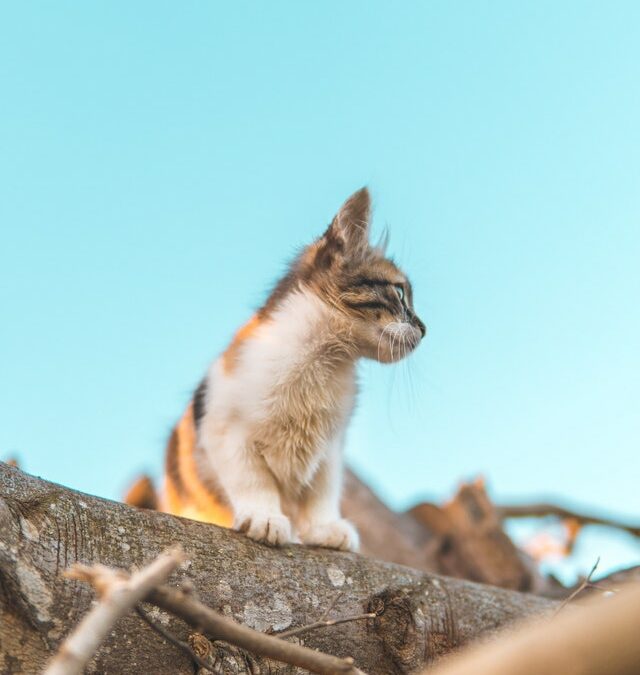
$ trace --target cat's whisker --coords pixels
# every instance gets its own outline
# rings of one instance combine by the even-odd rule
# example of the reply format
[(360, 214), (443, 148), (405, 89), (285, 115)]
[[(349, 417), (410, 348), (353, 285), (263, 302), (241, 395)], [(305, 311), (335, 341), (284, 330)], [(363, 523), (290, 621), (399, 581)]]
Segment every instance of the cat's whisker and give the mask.
[(403, 372), (405, 375), (405, 380), (407, 383), (407, 390), (409, 403), (412, 405), (415, 399), (414, 395), (413, 386), (412, 374), (409, 366), (408, 359), (406, 359), (403, 365)]
[(396, 344), (396, 339), (398, 342), (398, 349), (400, 349), (400, 340), (402, 333), (402, 324), (398, 323), (395, 330), (392, 343), (392, 359), (393, 361), (394, 353), (394, 348)]
[(402, 359), (404, 360), (409, 352), (408, 337), (406, 330), (403, 334), (402, 339)]
[(380, 351), (382, 340), (384, 336), (387, 326), (385, 326), (381, 332), (378, 340), (377, 347), (377, 360), (380, 361), (381, 359)]
[(394, 360), (394, 345), (395, 341), (396, 331), (397, 322), (394, 321), (389, 324), (390, 328), (390, 359), (392, 363)]
[(396, 333), (394, 336), (394, 345), (397, 338), (398, 342), (398, 347), (399, 361), (404, 357), (406, 353), (404, 350), (404, 344), (406, 333), (406, 328), (407, 324), (404, 322), (398, 322), (397, 327)]
[(400, 357), (398, 360), (403, 359), (402, 352), (402, 341), (404, 337), (406, 324), (403, 322), (396, 322), (396, 329), (393, 340), (392, 353), (392, 360), (393, 358), (393, 348), (397, 338), (398, 344), (398, 353)]
[(379, 361), (381, 360), (380, 349), (384, 336), (387, 331), (392, 332), (394, 325), (398, 322), (392, 321), (387, 323), (383, 329), (380, 335), (378, 342), (377, 356)]

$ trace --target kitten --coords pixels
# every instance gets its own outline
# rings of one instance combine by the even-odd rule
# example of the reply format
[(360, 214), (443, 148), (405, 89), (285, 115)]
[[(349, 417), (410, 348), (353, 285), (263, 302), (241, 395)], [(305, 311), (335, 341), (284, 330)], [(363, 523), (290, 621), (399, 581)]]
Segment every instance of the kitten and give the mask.
[(406, 276), (384, 254), (383, 248), (369, 245), (370, 195), (365, 187), (347, 200), (323, 235), (301, 252), (262, 307), (236, 335), (226, 350), (211, 366), (169, 440), (162, 510), (235, 528), (258, 541), (276, 545), (299, 540), (307, 544), (347, 550), (357, 550), (358, 536), (354, 527), (339, 514), (343, 440), (356, 395), (355, 363), (361, 356), (387, 363), (399, 360), (416, 347), (425, 333), (425, 326), (414, 312), (411, 286)]

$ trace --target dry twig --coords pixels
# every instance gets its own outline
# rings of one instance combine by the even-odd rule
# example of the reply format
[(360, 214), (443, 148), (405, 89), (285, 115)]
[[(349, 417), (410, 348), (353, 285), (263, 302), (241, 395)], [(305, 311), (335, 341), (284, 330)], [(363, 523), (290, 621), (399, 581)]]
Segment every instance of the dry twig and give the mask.
[(319, 628), (332, 626), (349, 622), (374, 618), (378, 615), (374, 612), (370, 612), (333, 619), (321, 619), (313, 623), (303, 626), (286, 630), (275, 635), (275, 637), (282, 639), (298, 635), (305, 632)]
[(126, 614), (154, 588), (163, 583), (182, 561), (184, 557), (181, 548), (175, 548), (160, 555), (147, 566), (131, 575), (100, 565), (92, 566), (76, 565), (67, 573), (69, 577), (89, 582), (94, 586), (101, 600), (88, 613), (63, 643), (45, 671), (45, 675), (73, 675), (80, 674), (118, 619)]
[(329, 615), (338, 602), (341, 600), (344, 595), (344, 591), (338, 591), (333, 599), (329, 604), (326, 609), (323, 613), (318, 620), (321, 621), (327, 619)]
[(377, 612), (361, 613), (344, 617), (340, 617), (336, 619), (328, 619), (329, 615), (338, 602), (344, 596), (344, 591), (339, 591), (318, 620), (310, 624), (276, 633), (275, 636), (282, 639), (298, 635), (305, 632), (319, 628), (331, 626), (349, 622), (378, 617)]
[(320, 675), (364, 675), (353, 664), (353, 659), (343, 658), (321, 653), (303, 646), (287, 642), (277, 637), (258, 632), (243, 625), (238, 624), (178, 590), (162, 586), (150, 592), (147, 597), (147, 601), (180, 617), (197, 630), (206, 633), (212, 639), (227, 642), (260, 656), (303, 668)]
[(592, 585), (591, 583), (591, 579), (596, 570), (598, 566), (600, 561), (600, 557), (598, 557), (592, 568), (587, 576), (582, 581), (579, 585), (568, 597), (564, 599), (556, 609), (553, 616), (555, 616), (569, 603), (586, 588)]

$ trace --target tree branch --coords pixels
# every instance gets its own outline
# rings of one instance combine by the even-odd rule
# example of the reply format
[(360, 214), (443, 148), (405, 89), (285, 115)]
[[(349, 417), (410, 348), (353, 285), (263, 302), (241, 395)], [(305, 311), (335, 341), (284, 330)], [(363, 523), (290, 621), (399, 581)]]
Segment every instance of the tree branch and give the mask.
[(75, 675), (81, 673), (117, 620), (129, 612), (150, 590), (166, 580), (184, 559), (182, 549), (178, 547), (161, 555), (143, 569), (130, 575), (106, 567), (77, 565), (67, 573), (67, 577), (87, 581), (93, 585), (100, 598), (99, 602), (83, 619), (73, 632), (68, 636), (46, 670), (44, 675)]
[[(380, 611), (376, 619), (343, 623), (339, 630), (311, 630), (300, 636), (306, 647), (339, 657), (352, 656), (360, 669), (372, 673), (411, 673), (454, 649), (494, 633), (498, 628), (531, 615), (550, 613), (557, 604), (543, 598), (431, 574), (358, 555), (294, 545), (276, 549), (261, 545), (229, 530), (93, 497), (30, 476), (0, 463), (0, 672), (42, 672), (69, 630), (91, 610), (94, 594), (83, 584), (64, 578), (60, 573), (76, 561), (88, 565), (99, 563), (123, 569), (141, 568), (162, 551), (180, 542), (187, 559), (175, 572), (175, 583), (180, 589), (197, 588), (199, 599), (221, 614), (262, 633), (270, 632), (279, 645), (291, 645), (273, 634), (317, 622), (320, 611), (339, 596), (341, 611), (346, 617)], [(88, 675), (135, 671), (166, 675), (193, 675), (193, 660), (166, 642), (152, 639), (148, 629), (132, 611), (117, 622), (85, 669)], [(292, 667), (216, 641), (213, 663), (234, 661), (239, 672), (251, 668), (277, 675), (289, 674)], [(185, 642), (192, 636), (177, 622), (170, 632)]]
[(499, 639), (478, 647), (472, 647), (444, 660), (440, 666), (423, 672), (422, 675), (530, 675), (564, 675), (568, 673), (575, 675), (634, 675), (640, 672), (640, 641), (637, 634), (640, 623), (640, 584), (630, 584), (611, 597), (594, 599), (558, 615), (551, 620), (542, 620), (524, 625), (515, 632), (509, 631)]
[(285, 642), (277, 637), (258, 632), (235, 622), (219, 614), (200, 602), (178, 590), (163, 586), (152, 591), (147, 597), (147, 601), (180, 617), (195, 629), (205, 633), (215, 640), (227, 642), (247, 650), (255, 654), (303, 668), (320, 675), (365, 675), (354, 666), (352, 658), (340, 658), (319, 652), (296, 644)]
[(328, 627), (349, 622), (375, 618), (378, 615), (374, 612), (360, 614), (333, 619), (321, 619), (313, 623), (303, 626), (283, 631), (283, 632), (276, 634), (276, 637), (282, 639), (292, 637), (313, 630), (324, 627)]
[(496, 507), (501, 519), (510, 518), (541, 517), (554, 516), (564, 519), (573, 519), (582, 525), (599, 525), (613, 528), (625, 531), (636, 537), (640, 537), (640, 525), (634, 525), (614, 519), (605, 518), (583, 513), (577, 512), (561, 506), (549, 503), (531, 503), (533, 504), (515, 505), (505, 505)]

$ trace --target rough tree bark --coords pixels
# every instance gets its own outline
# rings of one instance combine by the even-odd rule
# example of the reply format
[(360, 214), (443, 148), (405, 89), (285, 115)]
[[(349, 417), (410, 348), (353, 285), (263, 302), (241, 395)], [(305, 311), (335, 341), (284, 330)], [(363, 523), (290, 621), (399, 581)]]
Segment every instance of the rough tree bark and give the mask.
[[(381, 612), (378, 618), (314, 630), (297, 638), (306, 645), (339, 656), (353, 656), (357, 666), (369, 673), (407, 673), (416, 671), (442, 654), (513, 621), (550, 610), (555, 603), (539, 597), (442, 577), (356, 555), (295, 546), (272, 550), (228, 530), (85, 495), (33, 477), (0, 462), (0, 673), (35, 673), (42, 669), (65, 635), (89, 608), (93, 595), (88, 587), (61, 575), (73, 562), (97, 563), (126, 568), (142, 565), (173, 544), (181, 543), (189, 560), (169, 582), (176, 585), (192, 582), (203, 602), (231, 617), (258, 630), (275, 632), (314, 622), (341, 593), (331, 615), (342, 616), (375, 610)], [(116, 673), (193, 674), (191, 660), (153, 632), (134, 614), (121, 619), (91, 663), (88, 673)], [(215, 644), (224, 660), (224, 673), (297, 673), (295, 668), (262, 660), (221, 644)], [(151, 612), (155, 619), (184, 639), (190, 634), (185, 624), (157, 610)]]
[[(517, 548), (504, 531), (502, 520), (496, 508), (489, 498), (481, 480), (461, 485), (455, 495), (443, 505), (423, 503), (404, 513), (391, 510), (353, 471), (347, 469), (341, 509), (343, 514), (356, 525), (360, 535), (360, 551), (364, 555), (428, 572), (470, 580), (519, 591), (530, 592), (556, 599), (565, 597), (570, 591), (552, 578), (540, 574), (533, 560)], [(156, 510), (158, 502), (155, 486), (149, 476), (140, 476), (126, 493), (124, 501), (128, 504)]]

